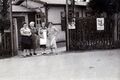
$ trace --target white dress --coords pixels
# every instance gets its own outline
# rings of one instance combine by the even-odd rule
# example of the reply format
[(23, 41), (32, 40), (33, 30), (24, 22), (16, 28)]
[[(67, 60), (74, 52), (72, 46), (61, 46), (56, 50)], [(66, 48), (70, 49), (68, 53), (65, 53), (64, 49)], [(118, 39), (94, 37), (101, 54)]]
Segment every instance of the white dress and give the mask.
[(41, 29), (40, 32), (40, 42), (39, 40), (40, 45), (46, 45), (47, 43), (47, 30), (45, 29)]
[(48, 47), (53, 48), (57, 48), (56, 41), (56, 36), (58, 31), (56, 27), (54, 26), (50, 27), (52, 28), (48, 28)]

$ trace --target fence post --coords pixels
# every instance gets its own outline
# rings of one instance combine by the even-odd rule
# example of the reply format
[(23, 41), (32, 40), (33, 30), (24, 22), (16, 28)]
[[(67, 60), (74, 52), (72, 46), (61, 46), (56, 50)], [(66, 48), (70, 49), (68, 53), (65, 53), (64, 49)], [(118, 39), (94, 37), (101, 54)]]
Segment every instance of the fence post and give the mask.
[(10, 6), (10, 24), (11, 36), (11, 53), (13, 57), (14, 55), (14, 44), (13, 37), (14, 39), (13, 34), (13, 26), (12, 13), (12, 0), (10, 0), (10, 4), (9, 2)]
[(117, 12), (114, 17), (115, 22), (114, 29), (114, 41), (117, 41), (117, 29), (118, 26), (117, 21), (118, 23), (117, 19), (118, 17)]
[(68, 0), (66, 0), (66, 42), (67, 40), (66, 45), (66, 51), (69, 51), (69, 35), (68, 22)]

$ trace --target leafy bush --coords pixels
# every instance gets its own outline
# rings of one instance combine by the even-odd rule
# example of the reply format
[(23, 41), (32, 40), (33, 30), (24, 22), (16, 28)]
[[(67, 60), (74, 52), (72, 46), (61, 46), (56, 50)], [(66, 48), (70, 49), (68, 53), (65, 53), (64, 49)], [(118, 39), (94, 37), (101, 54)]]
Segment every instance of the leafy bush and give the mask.
[(4, 20), (0, 19), (0, 30), (9, 29), (10, 27), (10, 20)]

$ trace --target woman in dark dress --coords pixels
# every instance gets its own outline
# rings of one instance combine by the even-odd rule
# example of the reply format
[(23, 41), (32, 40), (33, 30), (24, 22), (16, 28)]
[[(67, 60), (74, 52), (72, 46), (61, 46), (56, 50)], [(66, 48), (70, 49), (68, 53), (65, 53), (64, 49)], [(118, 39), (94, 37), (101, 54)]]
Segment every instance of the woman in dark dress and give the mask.
[(32, 34), (30, 29), (26, 23), (24, 23), (22, 28), (20, 29), (21, 39), (21, 47), (23, 52), (21, 53), (23, 53), (22, 56), (24, 56), (24, 57), (29, 55), (31, 47), (32, 39), (31, 41), (31, 36)]
[(32, 52), (30, 55), (37, 55), (36, 51), (38, 44), (38, 37), (37, 32), (38, 32), (35, 26), (35, 24), (32, 20), (29, 25), (30, 25), (30, 28), (32, 33), (31, 37), (32, 41), (32, 50), (31, 48)]

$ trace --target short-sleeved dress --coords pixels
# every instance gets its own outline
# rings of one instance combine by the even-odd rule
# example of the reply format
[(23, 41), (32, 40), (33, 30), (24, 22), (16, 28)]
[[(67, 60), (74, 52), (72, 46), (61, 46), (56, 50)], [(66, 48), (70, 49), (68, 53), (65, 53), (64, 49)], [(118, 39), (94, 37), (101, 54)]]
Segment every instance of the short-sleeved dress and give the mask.
[(31, 30), (28, 28), (22, 28), (20, 29), (21, 37), (21, 48), (22, 50), (27, 49), (31, 49), (32, 40), (31, 39)]

